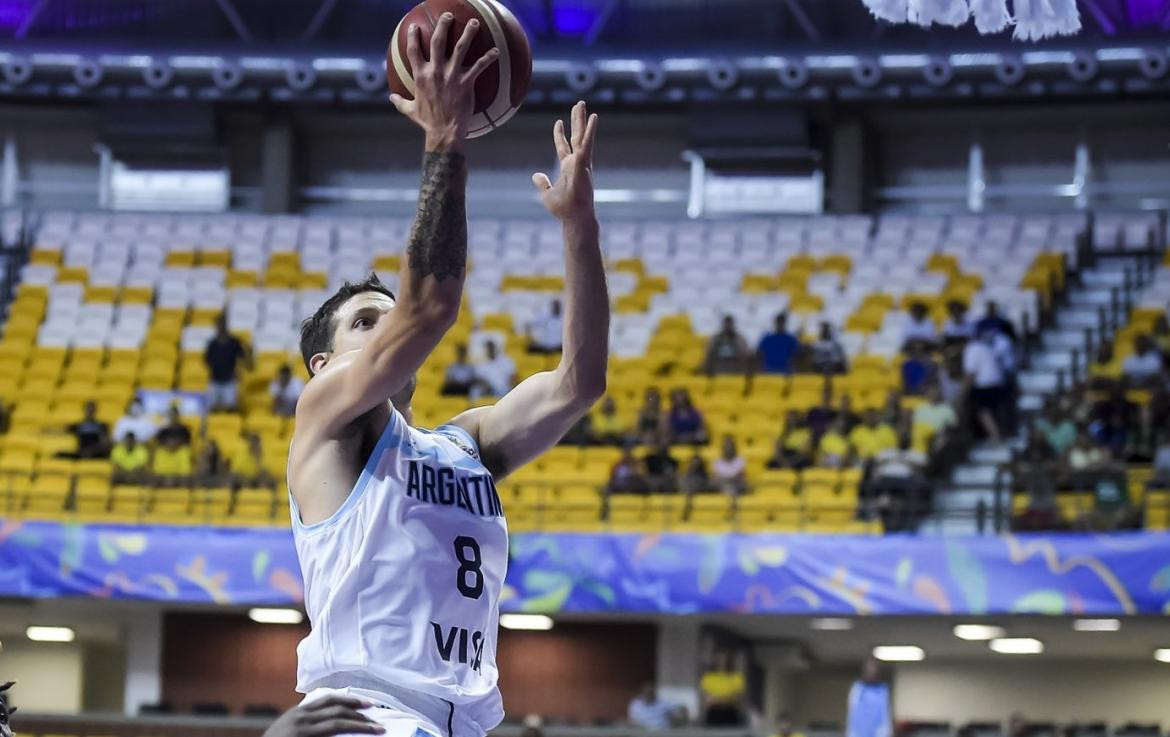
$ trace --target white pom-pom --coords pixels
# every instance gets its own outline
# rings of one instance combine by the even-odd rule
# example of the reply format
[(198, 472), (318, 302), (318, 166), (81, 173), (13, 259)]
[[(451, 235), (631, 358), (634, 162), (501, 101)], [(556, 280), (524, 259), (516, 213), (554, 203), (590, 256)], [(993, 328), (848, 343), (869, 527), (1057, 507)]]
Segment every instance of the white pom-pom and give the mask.
[(876, 18), (893, 23), (903, 23), (907, 21), (908, 13), (908, 0), (861, 0)]
[(1008, 26), (1011, 20), (1007, 5), (1007, 0), (969, 0), (969, 5), (977, 30), (982, 34), (990, 34), (1000, 32)]
[(1065, 35), (1077, 32), (1081, 27), (1079, 13), (1074, 0), (1014, 0), (1015, 39), (1032, 41), (1059, 35)]
[(970, 11), (966, 0), (909, 0), (907, 17), (908, 21), (924, 26), (928, 26), (934, 23), (956, 26), (964, 24), (970, 18)]

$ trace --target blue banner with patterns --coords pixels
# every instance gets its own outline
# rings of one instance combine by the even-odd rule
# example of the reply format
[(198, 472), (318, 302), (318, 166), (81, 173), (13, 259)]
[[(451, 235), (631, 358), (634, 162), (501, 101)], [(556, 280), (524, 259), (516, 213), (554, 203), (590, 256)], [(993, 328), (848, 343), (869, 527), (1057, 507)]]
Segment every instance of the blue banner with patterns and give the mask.
[[(509, 572), (500, 607), (506, 611), (545, 612), (629, 611), (671, 613), (724, 612), (804, 614), (972, 614), (995, 613), (1092, 614), (1170, 614), (1170, 535), (1158, 531), (1107, 535), (1080, 534), (952, 537), (795, 535), (791, 534), (518, 534), (513, 537)], [(192, 527), (152, 527), (0, 520), (0, 596), (36, 598), (74, 596), (253, 605), (299, 604), (304, 594), (289, 530)]]

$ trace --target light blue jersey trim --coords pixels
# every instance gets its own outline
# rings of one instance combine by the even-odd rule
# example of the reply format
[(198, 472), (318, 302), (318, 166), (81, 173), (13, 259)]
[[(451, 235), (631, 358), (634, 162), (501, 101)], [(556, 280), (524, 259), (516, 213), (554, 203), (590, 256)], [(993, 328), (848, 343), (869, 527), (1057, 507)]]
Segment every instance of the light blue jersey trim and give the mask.
[(306, 526), (302, 521), (298, 508), (290, 490), (290, 504), (292, 520), (295, 529), (305, 535), (318, 533), (338, 523), (359, 502), (367, 487), (381, 458), (389, 447), (400, 442), (398, 426), (402, 420), (396, 410), (392, 410), (390, 419), (367, 461), (354, 487), (341, 507), (326, 519)]
[(444, 424), (435, 429), (436, 433), (450, 432), (463, 438), (471, 449), (478, 455), (479, 451), (478, 444), (468, 431), (459, 426), (451, 424)]

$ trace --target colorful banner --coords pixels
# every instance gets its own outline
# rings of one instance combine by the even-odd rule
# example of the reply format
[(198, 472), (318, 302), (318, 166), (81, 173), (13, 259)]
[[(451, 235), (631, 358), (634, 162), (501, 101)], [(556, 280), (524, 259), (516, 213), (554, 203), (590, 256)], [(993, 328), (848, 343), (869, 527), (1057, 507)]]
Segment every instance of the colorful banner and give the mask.
[[(505, 611), (578, 612), (619, 611), (675, 613), (718, 612), (805, 614), (972, 614), (995, 613), (1094, 614), (1170, 614), (1170, 534), (1149, 532), (1106, 535), (1055, 535), (940, 537), (759, 534), (712, 535), (515, 534), (502, 607)], [(302, 600), (302, 588), (291, 537), (287, 530), (59, 524), (0, 520), (0, 596), (28, 597), (86, 596), (247, 605), (294, 604)]]

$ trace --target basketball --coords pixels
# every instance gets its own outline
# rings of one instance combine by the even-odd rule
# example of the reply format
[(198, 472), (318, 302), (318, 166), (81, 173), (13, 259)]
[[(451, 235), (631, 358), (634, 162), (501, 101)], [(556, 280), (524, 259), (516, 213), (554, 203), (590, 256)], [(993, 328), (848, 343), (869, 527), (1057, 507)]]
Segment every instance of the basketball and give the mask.
[(386, 74), (391, 91), (413, 100), (414, 83), (407, 53), (407, 28), (416, 23), (422, 32), (422, 52), (428, 56), (431, 35), (440, 16), (447, 11), (455, 16), (448, 38), (449, 53), (470, 20), (476, 19), (482, 24), (465, 58), (468, 66), (492, 48), (499, 48), (499, 59), (481, 75), (476, 83), (474, 116), (469, 125), (468, 138), (479, 137), (502, 125), (516, 113), (526, 96), (532, 76), (532, 55), (527, 35), (514, 15), (502, 4), (494, 0), (425, 0), (407, 13), (397, 26), (389, 44), (386, 61)]

